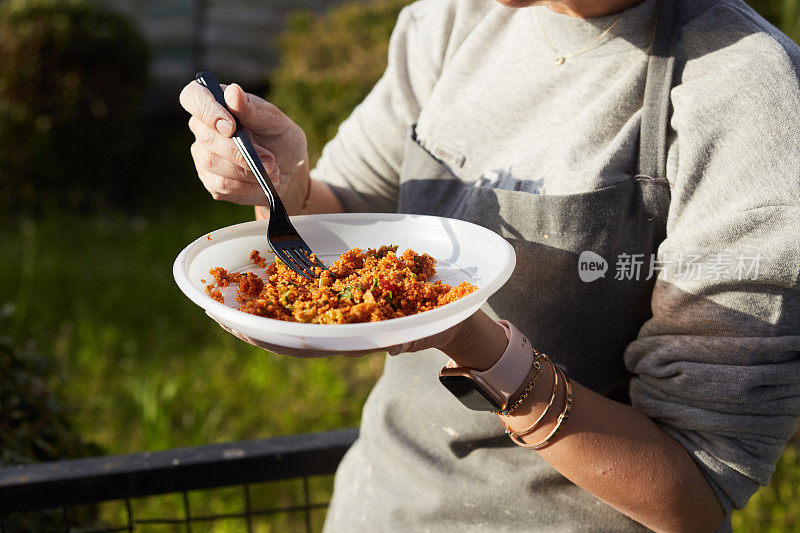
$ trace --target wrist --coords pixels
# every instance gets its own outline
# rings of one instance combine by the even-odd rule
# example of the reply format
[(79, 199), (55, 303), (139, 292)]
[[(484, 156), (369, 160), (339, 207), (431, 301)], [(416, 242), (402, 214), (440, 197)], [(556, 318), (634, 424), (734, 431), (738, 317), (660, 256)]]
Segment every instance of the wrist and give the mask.
[(296, 169), (296, 171), (288, 176), (281, 176), (281, 181), (286, 180), (286, 188), (281, 190), (281, 197), (290, 215), (295, 215), (302, 214), (307, 209), (312, 191), (313, 181), (310, 176), (309, 167), (307, 161)]
[[(540, 406), (534, 407), (537, 403), (541, 403), (541, 396), (537, 402), (535, 395), (528, 410), (522, 409), (510, 417), (511, 411), (498, 413), (507, 433), (513, 442), (522, 447), (538, 450), (549, 446), (559, 435), (570, 417), (573, 401), (573, 388), (570, 380), (562, 368), (558, 368), (546, 355), (540, 355), (552, 370), (553, 380), (552, 392), (549, 400), (542, 410)], [(563, 400), (561, 409), (558, 415), (552, 408), (560, 391)], [(519, 403), (523, 405), (528, 398), (522, 398)], [(539, 412), (538, 416), (533, 420), (533, 412)], [(525, 420), (525, 429), (519, 429)]]
[[(475, 319), (466, 323), (463, 329), (473, 330), (472, 334), (463, 334), (461, 327), (450, 334), (451, 341), (445, 344), (451, 354), (461, 356), (460, 363), (451, 358), (439, 374), (439, 381), (468, 408), (473, 410), (507, 414), (513, 412), (521, 405), (534, 388), (541, 369), (541, 363), (538, 359), (538, 355), (530, 346), (525, 336), (508, 321), (493, 322), (484, 315), (478, 315)], [(475, 358), (471, 363), (469, 358), (474, 356), (478, 352), (474, 348), (465, 352), (462, 348), (468, 345), (470, 340), (479, 336), (479, 332), (491, 334), (498, 331), (494, 326), (489, 329), (489, 323), (500, 328), (500, 334), (506, 339), (497, 348), (507, 347), (498, 357), (494, 354), (490, 357)], [(487, 350), (485, 342), (477, 346), (482, 350)], [(482, 369), (494, 361), (488, 368)]]
[[(530, 420), (539, 418), (546, 410), (553, 391), (553, 385), (555, 377), (553, 368), (551, 364), (543, 363), (541, 367), (541, 373), (536, 385), (524, 401), (511, 415), (500, 415), (507, 428), (518, 433), (530, 427)], [(542, 418), (539, 425), (540, 428), (546, 428), (555, 422), (558, 414), (556, 409), (551, 409)], [(556, 404), (561, 401), (561, 390), (558, 390), (558, 397), (554, 398)]]
[(482, 311), (478, 311), (454, 329), (450, 339), (438, 348), (460, 366), (482, 371), (486, 370), (494, 366), (508, 347), (509, 340), (505, 329)]
[(306, 192), (300, 209), (299, 214), (303, 214), (308, 208), (309, 202), (311, 195), (313, 183), (313, 180), (309, 177), (307, 181)]
[(306, 196), (301, 209), (300, 214), (310, 214), (339, 213), (344, 212), (344, 208), (332, 188), (323, 181), (309, 177), (307, 189), (304, 190)]

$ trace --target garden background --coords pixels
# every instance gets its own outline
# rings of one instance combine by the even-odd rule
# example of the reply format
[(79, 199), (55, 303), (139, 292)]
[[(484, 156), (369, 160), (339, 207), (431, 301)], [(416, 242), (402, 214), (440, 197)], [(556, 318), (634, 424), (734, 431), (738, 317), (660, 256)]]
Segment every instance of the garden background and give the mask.
[[(212, 229), (252, 219), (252, 209), (211, 200), (198, 181), (188, 152), (192, 139), (175, 92), (169, 105), (152, 105), (155, 84), (149, 81), (150, 46), (126, 15), (84, 0), (0, 0), (0, 345), (0, 464), (11, 464), (104, 454), (119, 454), (358, 426), (363, 401), (382, 368), (382, 356), (300, 361), (255, 349), (222, 331), (180, 293), (172, 280), (171, 261), (186, 244)], [(383, 71), (388, 38), (399, 10), (408, 0), (380, 0), (338, 5), (323, 15), (302, 12), (292, 16), (279, 40), (269, 42), (280, 50), (280, 64), (246, 89), (266, 95), (307, 130), (312, 159)], [(736, 531), (800, 531), (800, 439), (796, 435), (783, 455), (771, 485), (759, 491), (745, 510), (734, 515)], [(793, 38), (800, 38), (800, 0), (759, 0), (750, 3)], [(254, 497), (290, 504), (298, 497), (296, 487), (281, 485), (266, 487)], [(235, 505), (223, 490), (198, 495), (197, 505), (220, 511)], [(302, 524), (290, 516), (263, 519), (259, 531), (292, 531)], [(162, 512), (171, 506), (168, 499), (151, 498), (136, 504)], [(325, 500), (331, 488), (329, 478), (314, 487), (314, 498)], [(238, 531), (236, 524), (223, 521), (207, 524), (209, 531)], [(83, 520), (110, 519), (117, 510), (99, 508)], [(314, 522), (320, 528), (324, 512)]]

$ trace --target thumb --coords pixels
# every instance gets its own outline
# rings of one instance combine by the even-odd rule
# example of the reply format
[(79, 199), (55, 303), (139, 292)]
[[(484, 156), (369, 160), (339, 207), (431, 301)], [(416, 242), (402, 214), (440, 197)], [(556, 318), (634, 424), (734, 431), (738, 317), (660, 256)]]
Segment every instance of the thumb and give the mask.
[(447, 331), (435, 335), (397, 345), (390, 347), (386, 349), (389, 355), (393, 356), (405, 353), (410, 353), (432, 348), (437, 348), (446, 343), (442, 341), (447, 340)]
[(443, 331), (430, 336), (386, 348), (389, 355), (394, 356), (403, 353), (415, 352), (431, 348), (443, 349), (461, 334), (461, 329), (465, 321)]
[(282, 127), (281, 122), (287, 119), (277, 107), (263, 99), (251, 94), (246, 93), (238, 84), (234, 83), (227, 86), (224, 93), (226, 102), (230, 110), (236, 117), (244, 128), (248, 129), (257, 134), (266, 135), (274, 133)]

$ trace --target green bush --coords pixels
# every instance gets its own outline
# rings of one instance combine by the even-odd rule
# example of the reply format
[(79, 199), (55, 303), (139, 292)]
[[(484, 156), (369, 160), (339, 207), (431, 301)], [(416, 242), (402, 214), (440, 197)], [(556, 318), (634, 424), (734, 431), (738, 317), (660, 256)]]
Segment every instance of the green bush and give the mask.
[(308, 138), (310, 156), (313, 163), (318, 157), (324, 144), (334, 136), (339, 125), (365, 97), (380, 77), (386, 66), (389, 38), (400, 10), (412, 0), (379, 0), (366, 3), (349, 3), (332, 10), (324, 18), (308, 13), (301, 13), (294, 16), (281, 40), (282, 62), (272, 78), (272, 88), (268, 98), (303, 128)]
[(800, 42), (800, 0), (747, 0), (750, 5), (787, 35), (796, 41)]
[(71, 411), (58, 391), (61, 382), (54, 358), (41, 354), (32, 341), (22, 342), (15, 340), (11, 332), (11, 320), (14, 310), (13, 305), (6, 303), (0, 310), (0, 465), (11, 465), (96, 455), (102, 452), (95, 446), (85, 444), (75, 433), (69, 420)]
[[(783, 12), (783, 5), (786, 0), (746, 0), (750, 5), (771, 22), (777, 26), (781, 26), (781, 20)], [(790, 2), (793, 0), (787, 0)]]
[(782, 8), (780, 27), (787, 35), (800, 44), (800, 0), (783, 0), (783, 10)]
[(83, 207), (123, 199), (137, 177), (137, 134), (135, 125), (146, 80), (148, 53), (144, 40), (123, 16), (102, 9), (88, 0), (11, 0), (0, 4), (0, 208), (8, 209), (12, 206), (47, 208), (52, 206)]
[[(61, 382), (53, 359), (40, 353), (32, 341), (22, 342), (14, 340), (11, 329), (14, 306), (8, 303), (0, 307), (0, 466), (100, 455), (102, 451), (96, 446), (83, 442), (74, 429), (69, 419), (72, 412), (58, 390)], [(55, 531), (60, 529), (61, 513), (39, 512), (16, 514), (6, 518), (4, 524), (8, 531)], [(90, 508), (83, 508), (82, 512), (71, 517), (71, 523), (80, 524), (93, 519), (95, 512)]]

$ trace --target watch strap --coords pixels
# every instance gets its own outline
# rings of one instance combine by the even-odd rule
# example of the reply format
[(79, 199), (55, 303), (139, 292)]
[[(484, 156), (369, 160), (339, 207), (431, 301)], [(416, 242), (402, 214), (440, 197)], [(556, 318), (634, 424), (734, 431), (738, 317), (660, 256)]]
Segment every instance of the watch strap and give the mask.
[[(496, 363), (488, 369), (483, 371), (472, 370), (471, 373), (478, 376), (504, 398), (506, 405), (526, 383), (530, 378), (534, 355), (528, 340), (514, 325), (505, 320), (501, 320), (497, 322), (503, 328), (509, 341), (508, 346)], [(458, 368), (457, 363), (450, 358), (446, 366), (450, 368)]]

